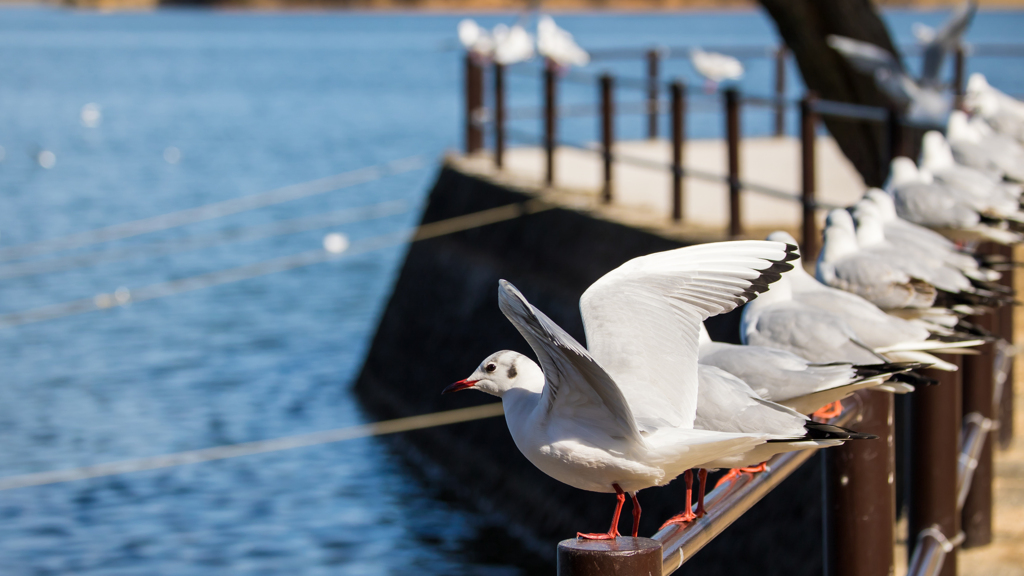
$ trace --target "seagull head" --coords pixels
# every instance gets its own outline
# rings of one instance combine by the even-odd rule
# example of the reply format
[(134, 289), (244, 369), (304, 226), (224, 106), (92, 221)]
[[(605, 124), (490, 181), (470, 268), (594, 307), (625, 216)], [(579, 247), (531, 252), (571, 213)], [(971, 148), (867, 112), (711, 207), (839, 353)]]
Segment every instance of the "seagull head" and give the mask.
[(865, 194), (864, 198), (874, 203), (879, 212), (881, 219), (885, 222), (896, 220), (898, 216), (893, 198), (886, 192), (878, 188), (870, 188)]
[(538, 365), (531, 359), (519, 353), (507, 350), (494, 353), (485, 359), (469, 377), (452, 384), (443, 390), (443, 394), (469, 389), (478, 390), (500, 398), (509, 390), (515, 388), (524, 388), (539, 392), (543, 386), (543, 373)]

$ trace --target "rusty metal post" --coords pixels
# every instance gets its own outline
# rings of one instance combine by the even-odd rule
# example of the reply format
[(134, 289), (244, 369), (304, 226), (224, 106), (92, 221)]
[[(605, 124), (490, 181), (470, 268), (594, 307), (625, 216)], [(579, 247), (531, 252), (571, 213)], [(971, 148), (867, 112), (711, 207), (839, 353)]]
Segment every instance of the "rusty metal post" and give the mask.
[(775, 59), (775, 95), (776, 99), (775, 108), (775, 136), (780, 137), (784, 135), (785, 131), (785, 101), (784, 103), (786, 88), (786, 61), (788, 50), (785, 45), (780, 45), (776, 52)]
[(676, 81), (671, 84), (670, 90), (671, 94), (671, 126), (672, 148), (672, 221), (680, 222), (684, 214), (684, 192), (683, 161), (685, 137), (686, 88), (681, 82)]
[(555, 169), (554, 159), (556, 144), (556, 130), (557, 126), (556, 109), (556, 65), (548, 59), (545, 66), (543, 74), (544, 96), (544, 141), (546, 160), (545, 182), (549, 186), (554, 185)]
[(558, 576), (603, 576), (607, 575), (640, 576), (662, 576), (662, 545), (658, 541), (646, 538), (619, 537), (614, 540), (593, 540), (571, 539), (564, 540), (557, 545), (557, 568), (556, 572)]
[(483, 132), (479, 124), (479, 115), (483, 105), (483, 69), (467, 50), (465, 57), (465, 152), (470, 155), (483, 147)]
[[(999, 404), (999, 418), (998, 439), (1000, 447), (1004, 449), (1008, 447), (1014, 436), (1014, 378), (1013, 374), (1015, 361), (1012, 359), (1002, 390), (1002, 398), (997, 400)], [(997, 311), (998, 317), (999, 336), (1011, 344), (1015, 344), (1014, 335), (1014, 305), (1003, 307)], [(1015, 289), (1014, 280), (1015, 270), (1012, 268), (1003, 274), (1001, 282), (1011, 289)], [(1014, 247), (999, 245), (998, 249), (1008, 262), (1014, 262)]]
[(878, 435), (878, 440), (850, 442), (842, 446), (825, 450), (823, 459), (825, 555), (825, 575), (830, 576), (889, 576), (894, 571), (895, 516), (894, 403), (892, 394), (874, 391), (862, 391), (856, 395), (862, 403), (862, 415), (847, 425), (860, 432)]
[[(960, 516), (957, 504), (957, 473), (962, 412), (961, 389), (962, 371), (948, 372), (929, 370), (926, 375), (939, 381), (938, 385), (918, 387), (910, 399), (909, 454), (909, 478), (907, 483), (908, 519), (908, 547), (917, 546), (919, 533), (934, 525), (950, 541), (958, 537), (960, 529)], [(940, 574), (944, 576), (955, 576), (957, 569), (957, 551), (954, 547), (946, 556)], [(961, 365), (959, 357), (947, 355), (944, 359)], [(913, 555), (914, 549), (908, 549), (908, 557)]]
[(653, 140), (657, 138), (658, 128), (658, 103), (659, 91), (658, 86), (660, 53), (657, 49), (652, 49), (647, 52), (647, 74), (648, 84), (647, 88), (648, 104), (648, 138)]
[(602, 201), (607, 204), (612, 202), (612, 168), (613, 162), (612, 149), (614, 142), (614, 125), (613, 78), (608, 74), (604, 74), (599, 78), (600, 88), (601, 116), (601, 136), (603, 160), (603, 178)]
[(800, 103), (801, 149), (802, 234), (801, 249), (804, 259), (815, 259), (818, 250), (817, 245), (815, 198), (816, 187), (815, 153), (817, 118), (814, 108), (816, 97), (812, 92), (808, 92)]
[(729, 227), (729, 235), (734, 238), (742, 235), (742, 229), (740, 197), (740, 168), (739, 164), (740, 128), (739, 93), (735, 88), (730, 88), (725, 91), (725, 105), (726, 127), (728, 147), (728, 174), (730, 218)]
[(954, 78), (953, 82), (954, 96), (954, 106), (958, 109), (963, 109), (963, 100), (965, 93), (964, 79), (965, 65), (965, 55), (962, 43), (958, 43), (954, 51)]
[(493, 67), (494, 81), (494, 129), (495, 147), (494, 151), (496, 168), (503, 169), (503, 159), (505, 147), (505, 90), (504, 86), (505, 68), (503, 64), (495, 63)]

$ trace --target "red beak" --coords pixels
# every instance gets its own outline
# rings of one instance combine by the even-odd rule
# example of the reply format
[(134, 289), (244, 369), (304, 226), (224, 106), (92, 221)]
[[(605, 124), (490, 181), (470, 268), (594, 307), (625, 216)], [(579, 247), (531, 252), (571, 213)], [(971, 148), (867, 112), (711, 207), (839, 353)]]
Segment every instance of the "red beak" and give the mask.
[(478, 380), (471, 380), (465, 379), (454, 383), (445, 388), (442, 392), (442, 394), (446, 394), (463, 390), (469, 388), (473, 387)]

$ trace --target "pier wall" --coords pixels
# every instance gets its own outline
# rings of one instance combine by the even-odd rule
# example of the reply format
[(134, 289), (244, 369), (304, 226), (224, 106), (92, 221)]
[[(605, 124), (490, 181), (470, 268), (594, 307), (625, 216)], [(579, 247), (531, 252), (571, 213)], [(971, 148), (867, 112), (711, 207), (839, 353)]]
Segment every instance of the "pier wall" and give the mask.
[[(585, 342), (578, 306), (579, 296), (597, 278), (633, 257), (682, 246), (679, 241), (570, 209), (557, 208), (507, 221), (411, 244), (354, 389), (365, 407), (378, 418), (401, 417), (491, 402), (496, 399), (477, 392), (440, 396), (445, 385), (468, 376), (485, 357), (498, 350), (512, 349), (534, 356), (525, 341), (497, 309), (497, 282), (501, 277), (515, 284), (534, 304), (581, 342)], [(580, 531), (606, 531), (614, 501), (611, 495), (584, 492), (559, 483), (534, 468), (516, 449), (503, 419), (497, 418), (412, 432), (389, 445), (428, 460), (444, 475), (443, 484), (451, 494), (500, 515), (512, 534), (530, 535), (529, 540), (550, 544), (541, 551), (553, 565), (556, 542)], [(820, 465), (817, 455), (685, 566), (682, 574), (711, 569), (755, 569), (768, 563), (771, 573), (816, 574), (822, 573)], [(533, 198), (528, 193), (507, 188), (444, 166), (440, 171), (421, 220), (424, 224)], [(666, 487), (645, 490), (639, 494), (643, 512), (640, 535), (653, 535), (662, 521), (682, 509), (684, 488), (681, 478)], [(735, 341), (738, 334), (738, 311), (709, 321), (709, 329), (716, 340)], [(625, 511), (620, 529), (628, 530), (630, 515)]]

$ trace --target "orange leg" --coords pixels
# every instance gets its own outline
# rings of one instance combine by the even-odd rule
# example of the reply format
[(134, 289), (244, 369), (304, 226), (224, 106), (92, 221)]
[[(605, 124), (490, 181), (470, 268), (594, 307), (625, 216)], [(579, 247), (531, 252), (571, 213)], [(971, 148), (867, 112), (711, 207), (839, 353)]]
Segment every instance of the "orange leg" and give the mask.
[(732, 469), (716, 483), (716, 488), (722, 485), (733, 481), (745, 474), (751, 475), (762, 472), (767, 471), (767, 463), (765, 462), (757, 466)]
[[(577, 538), (600, 540), (614, 539), (620, 535), (618, 531), (618, 526), (621, 513), (625, 500), (625, 494), (618, 484), (612, 484), (616, 491), (616, 495), (617, 501), (610, 528), (607, 533), (577, 533)], [(639, 516), (639, 512), (634, 512), (635, 517)]]
[(691, 470), (687, 470), (684, 474), (684, 480), (686, 484), (686, 503), (684, 511), (668, 519), (659, 529), (663, 529), (668, 526), (674, 524), (680, 524), (690, 522), (698, 517), (692, 511), (692, 491), (693, 475)]
[(633, 507), (632, 512), (633, 518), (632, 533), (632, 537), (637, 537), (638, 535), (639, 522), (641, 514), (641, 508), (635, 492), (630, 493)]
[(698, 501), (695, 513), (696, 517), (702, 518), (706, 513), (704, 502), (706, 483), (708, 473), (706, 469), (700, 469), (698, 472), (699, 482)]
[(814, 417), (820, 420), (827, 420), (838, 416), (842, 413), (843, 409), (841, 401), (835, 401), (821, 408), (812, 414)]

